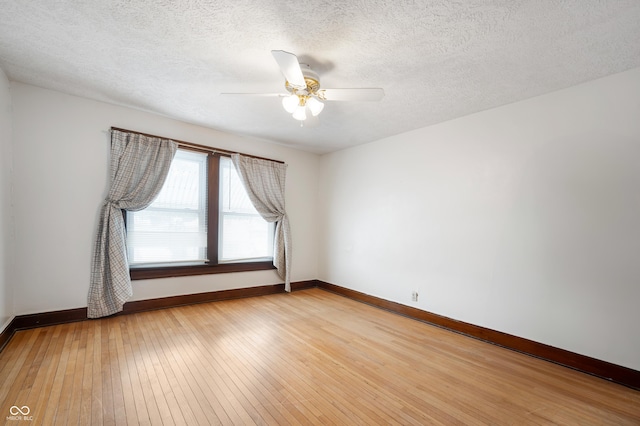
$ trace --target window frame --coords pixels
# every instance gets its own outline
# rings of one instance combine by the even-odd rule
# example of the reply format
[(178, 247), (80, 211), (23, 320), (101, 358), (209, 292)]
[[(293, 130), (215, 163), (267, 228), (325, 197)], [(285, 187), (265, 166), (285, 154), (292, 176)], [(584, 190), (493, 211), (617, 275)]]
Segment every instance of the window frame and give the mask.
[[(231, 262), (218, 263), (219, 247), (218, 243), (219, 231), (219, 220), (220, 156), (230, 157), (230, 155), (218, 152), (205, 151), (183, 146), (178, 149), (202, 152), (207, 153), (207, 250), (209, 262), (205, 264), (193, 265), (171, 265), (129, 268), (131, 280), (136, 280), (200, 275), (224, 273), (269, 270), (276, 269), (271, 260)], [(126, 212), (122, 211), (125, 218), (126, 224)]]

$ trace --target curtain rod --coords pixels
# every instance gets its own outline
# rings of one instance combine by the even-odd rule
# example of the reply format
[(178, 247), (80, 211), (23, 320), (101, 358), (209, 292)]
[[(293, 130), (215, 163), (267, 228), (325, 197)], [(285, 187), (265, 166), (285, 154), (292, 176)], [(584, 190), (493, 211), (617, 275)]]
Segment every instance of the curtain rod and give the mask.
[(166, 139), (171, 140), (175, 142), (181, 147), (182, 147), (198, 151), (202, 151), (212, 153), (221, 153), (230, 155), (233, 154), (239, 154), (246, 157), (254, 158), (263, 160), (272, 161), (279, 163), (284, 164), (284, 161), (275, 160), (268, 158), (232, 151), (188, 142), (183, 141), (161, 136), (154, 135), (126, 129), (115, 127), (112, 126), (110, 130), (115, 130), (123, 132), (132, 133), (154, 138)]

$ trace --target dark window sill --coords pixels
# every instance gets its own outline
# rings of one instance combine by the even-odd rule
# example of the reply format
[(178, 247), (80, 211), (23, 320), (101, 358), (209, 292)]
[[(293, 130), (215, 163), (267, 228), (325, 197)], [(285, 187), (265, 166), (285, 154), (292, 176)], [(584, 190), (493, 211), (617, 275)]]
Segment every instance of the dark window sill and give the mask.
[(136, 280), (175, 277), (190, 276), (212, 274), (240, 272), (266, 270), (271, 270), (276, 269), (273, 265), (272, 261), (262, 261), (258, 262), (249, 262), (212, 265), (180, 266), (174, 266), (147, 268), (134, 268), (130, 269), (130, 274), (131, 280)]

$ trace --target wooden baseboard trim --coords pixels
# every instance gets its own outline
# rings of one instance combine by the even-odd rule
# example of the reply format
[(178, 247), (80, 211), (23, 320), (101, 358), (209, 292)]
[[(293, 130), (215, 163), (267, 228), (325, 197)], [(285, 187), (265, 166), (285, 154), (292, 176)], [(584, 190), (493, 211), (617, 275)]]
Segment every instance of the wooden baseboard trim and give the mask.
[[(240, 298), (254, 297), (285, 292), (283, 284), (217, 291), (160, 298), (128, 302), (124, 304), (123, 311), (114, 316), (187, 305)], [(2, 351), (16, 331), (79, 321), (87, 320), (87, 307), (48, 312), (23, 315), (16, 316), (0, 334), (0, 351)], [(317, 287), (317, 280), (291, 282), (291, 290), (296, 291)]]
[(55, 311), (23, 315), (16, 316), (14, 320), (14, 330), (21, 330), (34, 328), (65, 323), (80, 321), (87, 319), (87, 307), (79, 308)]
[(0, 352), (2, 351), (11, 338), (15, 332), (15, 327), (14, 325), (15, 321), (15, 316), (8, 324), (5, 329), (0, 332)]
[(349, 298), (358, 301), (443, 328), (496, 345), (532, 356), (630, 387), (640, 391), (640, 371), (593, 358), (516, 336), (475, 325), (456, 320), (380, 298), (318, 280), (317, 287)]

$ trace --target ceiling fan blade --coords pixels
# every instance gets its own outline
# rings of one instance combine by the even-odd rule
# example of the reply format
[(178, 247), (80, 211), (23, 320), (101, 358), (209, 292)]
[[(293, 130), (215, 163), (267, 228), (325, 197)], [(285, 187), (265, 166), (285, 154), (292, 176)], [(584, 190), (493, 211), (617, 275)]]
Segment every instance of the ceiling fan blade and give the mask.
[(289, 94), (271, 93), (220, 93), (220, 95), (244, 96), (266, 97), (282, 97), (289, 96)]
[(380, 101), (384, 96), (384, 90), (380, 88), (353, 88), (351, 89), (322, 89), (317, 92), (319, 98), (328, 101)]
[(287, 81), (293, 86), (297, 88), (306, 88), (306, 83), (297, 58), (294, 54), (280, 50), (272, 50), (271, 53), (278, 64), (282, 73)]

